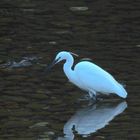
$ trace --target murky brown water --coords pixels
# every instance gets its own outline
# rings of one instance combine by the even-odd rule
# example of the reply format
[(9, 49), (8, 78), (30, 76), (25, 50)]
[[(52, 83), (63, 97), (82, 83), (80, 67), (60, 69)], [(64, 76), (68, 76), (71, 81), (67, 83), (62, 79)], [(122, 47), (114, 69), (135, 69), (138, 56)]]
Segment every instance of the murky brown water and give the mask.
[[(140, 89), (140, 75), (139, 73), (140, 65), (140, 1), (136, 0), (132, 2), (128, 0), (107, 1), (99, 0), (87, 0), (83, 1), (65, 0), (58, 1), (42, 0), (38, 1), (28, 0), (24, 1), (18, 0), (4, 0), (0, 2), (0, 78), (0, 139), (13, 140), (47, 140), (56, 139), (61, 140), (63, 139), (70, 140), (74, 139), (79, 140), (138, 140), (140, 139)], [(68, 81), (64, 75), (62, 69), (62, 64), (58, 65), (48, 74), (43, 73), (45, 66), (51, 62), (57, 52), (62, 50), (66, 50), (74, 52), (80, 55), (80, 58), (76, 58), (77, 63), (81, 58), (86, 57), (92, 58), (94, 62), (110, 72), (118, 80), (125, 84), (129, 95), (125, 103), (116, 97), (106, 99), (101, 103), (96, 104), (89, 109), (88, 102), (78, 100), (84, 95), (82, 91), (70, 83)], [(102, 121), (99, 123), (97, 118)]]

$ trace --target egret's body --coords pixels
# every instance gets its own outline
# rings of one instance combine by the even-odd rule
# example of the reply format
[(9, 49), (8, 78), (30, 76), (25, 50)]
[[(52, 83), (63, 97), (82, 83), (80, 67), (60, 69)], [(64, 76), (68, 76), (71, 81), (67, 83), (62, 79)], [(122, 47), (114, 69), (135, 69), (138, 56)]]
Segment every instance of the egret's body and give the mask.
[(72, 68), (74, 61), (73, 57), (70, 52), (63, 51), (59, 53), (58, 53), (55, 59), (55, 63), (57, 63), (63, 60), (65, 60), (65, 62), (63, 68), (64, 72), (70, 81), (80, 88), (88, 92), (91, 98), (96, 96), (96, 92), (108, 95), (113, 93), (123, 98), (125, 98), (127, 97), (127, 93), (123, 86), (114, 79), (112, 75), (111, 75), (107, 72), (95, 64), (92, 63), (87, 61), (82, 61), (75, 65), (74, 69), (72, 69)]

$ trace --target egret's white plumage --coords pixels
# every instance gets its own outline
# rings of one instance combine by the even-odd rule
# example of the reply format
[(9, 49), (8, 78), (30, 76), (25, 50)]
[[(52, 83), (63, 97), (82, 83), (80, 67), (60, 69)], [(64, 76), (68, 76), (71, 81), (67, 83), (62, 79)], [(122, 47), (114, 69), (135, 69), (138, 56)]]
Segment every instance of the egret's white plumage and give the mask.
[(102, 93), (108, 95), (113, 93), (123, 98), (125, 98), (127, 97), (127, 93), (123, 86), (114, 79), (112, 75), (107, 72), (100, 67), (88, 61), (82, 61), (75, 65), (74, 69), (72, 69), (72, 68), (74, 61), (73, 57), (71, 53), (66, 51), (63, 51), (58, 53), (55, 59), (55, 64), (63, 60), (65, 60), (65, 62), (63, 68), (64, 72), (70, 81), (71, 82), (78, 86), (80, 88), (88, 92), (91, 98), (92, 97), (96, 96), (96, 94), (97, 92)]

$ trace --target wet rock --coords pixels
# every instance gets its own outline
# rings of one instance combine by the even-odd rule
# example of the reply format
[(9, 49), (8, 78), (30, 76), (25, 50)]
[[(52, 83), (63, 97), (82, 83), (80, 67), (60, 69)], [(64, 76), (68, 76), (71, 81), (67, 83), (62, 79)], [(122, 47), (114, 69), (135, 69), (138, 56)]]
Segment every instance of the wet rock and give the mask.
[(68, 30), (62, 30), (54, 32), (59, 35), (64, 35), (62, 34), (67, 35), (65, 34), (69, 35), (72, 35), (72, 32)]
[(139, 43), (137, 46), (136, 44), (136, 47), (140, 47)]
[(4, 64), (1, 64), (0, 67), (7, 68), (7, 67), (10, 68), (15, 68), (28, 67), (32, 65), (34, 64), (32, 63), (34, 63), (39, 59), (41, 58), (38, 58), (34, 56), (35, 57), (23, 57), (23, 60), (22, 60), (18, 62), (14, 61), (10, 61)]
[(2, 64), (1, 67), (6, 68), (6, 67), (13, 68), (27, 67), (32, 65), (32, 63), (26, 60), (22, 60), (19, 62), (14, 62), (16, 61), (5, 63), (7, 64)]
[(78, 7), (70, 7), (70, 10), (73, 11), (86, 11), (90, 8), (86, 7), (83, 6), (82, 8), (82, 6), (80, 7), (81, 6)]
[(22, 60), (18, 63), (19, 62), (13, 62), (10, 66), (10, 68), (14, 68), (23, 67), (27, 67), (32, 65), (32, 63), (26, 60)]
[(50, 41), (49, 44), (52, 45), (56, 45), (58, 43), (55, 41)]
[(30, 128), (40, 127), (44, 127), (48, 125), (48, 122), (41, 122), (37, 123), (29, 127)]

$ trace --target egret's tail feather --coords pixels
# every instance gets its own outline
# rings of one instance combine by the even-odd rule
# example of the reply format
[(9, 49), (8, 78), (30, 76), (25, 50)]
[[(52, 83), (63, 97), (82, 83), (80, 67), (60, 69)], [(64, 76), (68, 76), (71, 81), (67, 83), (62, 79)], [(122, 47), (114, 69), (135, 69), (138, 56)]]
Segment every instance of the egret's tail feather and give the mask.
[(120, 84), (119, 85), (118, 92), (117, 93), (120, 97), (125, 98), (127, 97), (127, 93), (123, 86)]

